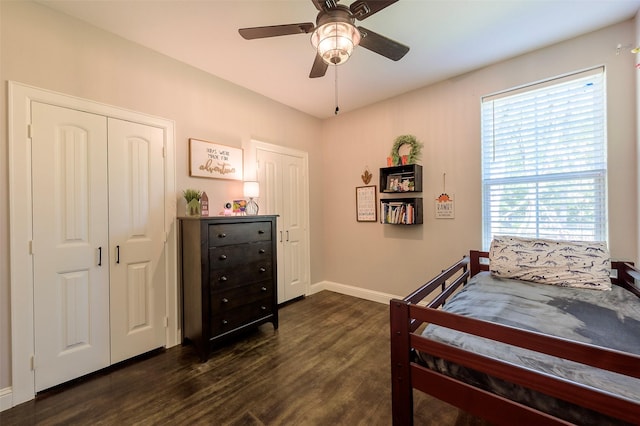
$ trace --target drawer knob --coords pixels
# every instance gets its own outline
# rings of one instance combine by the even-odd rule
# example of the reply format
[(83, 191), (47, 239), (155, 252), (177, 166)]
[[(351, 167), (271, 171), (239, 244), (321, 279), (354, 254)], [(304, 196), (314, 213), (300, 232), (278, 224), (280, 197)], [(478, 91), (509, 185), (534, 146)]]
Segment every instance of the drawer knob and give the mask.
[(263, 286), (262, 288), (261, 286), (261, 291), (266, 292), (267, 290), (267, 288)]
[(218, 233), (218, 238), (226, 238), (226, 234), (224, 233), (220, 233), (219, 235)]
[(227, 281), (227, 277), (225, 276), (221, 276), (219, 279), (219, 281), (223, 282)]
[(230, 301), (226, 298), (223, 298), (222, 301), (222, 303), (227, 303)]
[(260, 249), (259, 252), (260, 254), (264, 254), (265, 253), (265, 249)]
[(228, 321), (227, 320), (223, 320), (221, 321), (222, 325), (227, 325), (228, 323)]
[(226, 260), (227, 258), (228, 257), (224, 254), (223, 254), (219, 256), (219, 259), (222, 260)]
[(259, 230), (258, 232), (259, 234), (263, 234), (266, 232), (263, 230)]
[(259, 271), (262, 273), (266, 272), (266, 268), (262, 267), (261, 268), (260, 266)]
[(261, 310), (263, 311), (267, 310), (267, 307), (265, 306), (261, 306)]

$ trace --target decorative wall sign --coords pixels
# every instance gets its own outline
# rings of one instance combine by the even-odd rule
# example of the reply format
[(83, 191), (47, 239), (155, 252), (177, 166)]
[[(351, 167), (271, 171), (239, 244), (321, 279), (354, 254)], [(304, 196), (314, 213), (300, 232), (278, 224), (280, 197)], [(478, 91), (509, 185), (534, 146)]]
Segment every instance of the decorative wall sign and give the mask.
[(436, 196), (435, 203), (435, 218), (441, 219), (444, 218), (451, 219), (455, 218), (455, 206), (453, 197), (445, 193)]
[(356, 187), (356, 201), (357, 221), (362, 222), (377, 222), (377, 206), (376, 185), (371, 186), (366, 186)]
[(189, 141), (189, 166), (190, 176), (199, 177), (239, 180), (243, 180), (243, 153), (242, 149), (217, 144), (201, 140), (191, 138)]

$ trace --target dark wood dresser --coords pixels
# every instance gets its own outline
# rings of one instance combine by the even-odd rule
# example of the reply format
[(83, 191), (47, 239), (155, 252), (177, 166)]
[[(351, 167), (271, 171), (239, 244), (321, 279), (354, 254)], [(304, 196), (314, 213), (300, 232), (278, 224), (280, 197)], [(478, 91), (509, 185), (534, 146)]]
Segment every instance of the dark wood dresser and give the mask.
[(257, 216), (183, 217), (178, 218), (180, 226), (180, 241), (183, 327), (183, 341), (193, 342), (203, 362), (207, 360), (213, 344), (249, 328), (269, 322), (273, 323), (274, 329), (278, 329), (276, 243), (276, 216), (270, 215)]

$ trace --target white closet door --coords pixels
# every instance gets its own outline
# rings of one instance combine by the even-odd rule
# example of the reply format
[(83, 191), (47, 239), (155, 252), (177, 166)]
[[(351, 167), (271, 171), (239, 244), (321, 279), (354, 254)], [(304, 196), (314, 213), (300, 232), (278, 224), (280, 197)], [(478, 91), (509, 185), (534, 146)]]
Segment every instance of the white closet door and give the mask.
[(309, 277), (306, 250), (307, 245), (305, 240), (306, 236), (305, 213), (304, 171), (302, 158), (288, 155), (281, 155), (283, 196), (282, 215), (283, 227), (285, 231), (283, 248), (285, 257), (284, 270), (284, 294), (285, 300), (290, 300), (306, 293)]
[[(282, 184), (280, 161), (280, 155), (270, 151), (257, 149), (256, 158), (259, 165), (258, 170), (258, 179), (260, 187), (260, 196), (258, 200), (259, 208), (259, 214), (281, 215)], [(284, 272), (284, 254), (283, 245), (284, 241), (282, 220), (281, 216), (276, 219), (277, 227), (277, 236), (278, 240), (277, 247), (277, 302), (282, 303), (288, 299), (285, 299)]]
[(108, 155), (109, 165), (109, 208), (111, 295), (111, 362), (115, 363), (163, 346), (165, 342), (165, 287), (166, 279), (164, 252), (164, 171), (163, 158), (164, 136), (162, 129), (120, 120), (108, 119), (109, 141)]
[(257, 149), (256, 156), (259, 165), (258, 172), (258, 180), (260, 184), (260, 197), (259, 202), (261, 214), (279, 214), (278, 223), (278, 304), (306, 294), (309, 281), (309, 267), (308, 256), (306, 252), (308, 246), (306, 224), (306, 194), (304, 162), (301, 157), (275, 152), (268, 150)]
[(109, 302), (108, 231), (107, 164), (105, 156), (107, 148), (107, 130), (105, 117), (59, 107), (32, 102), (32, 153), (33, 227), (35, 367), (35, 389), (40, 391), (99, 369), (109, 365)]

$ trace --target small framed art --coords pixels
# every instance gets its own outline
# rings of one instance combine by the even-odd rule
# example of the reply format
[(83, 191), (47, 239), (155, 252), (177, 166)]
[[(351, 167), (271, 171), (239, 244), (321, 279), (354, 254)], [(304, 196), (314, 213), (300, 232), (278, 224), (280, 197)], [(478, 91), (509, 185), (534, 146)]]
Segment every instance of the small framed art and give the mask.
[(377, 206), (376, 185), (366, 186), (356, 187), (356, 202), (357, 222), (377, 222)]

